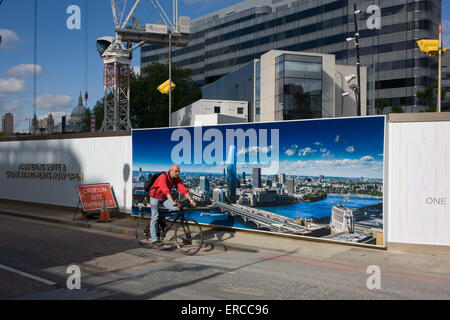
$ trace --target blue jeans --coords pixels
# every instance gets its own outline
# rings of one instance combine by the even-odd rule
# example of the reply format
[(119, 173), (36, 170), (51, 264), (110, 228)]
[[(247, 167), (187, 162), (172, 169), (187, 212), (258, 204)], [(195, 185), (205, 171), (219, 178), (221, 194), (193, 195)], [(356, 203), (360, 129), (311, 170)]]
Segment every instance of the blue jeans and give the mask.
[(159, 240), (157, 232), (159, 215), (159, 206), (162, 201), (163, 206), (169, 210), (170, 211), (179, 211), (179, 208), (171, 203), (171, 201), (167, 199), (165, 200), (157, 198), (154, 198), (150, 197), (151, 216), (150, 229), (150, 233), (152, 241), (152, 242), (157, 241)]

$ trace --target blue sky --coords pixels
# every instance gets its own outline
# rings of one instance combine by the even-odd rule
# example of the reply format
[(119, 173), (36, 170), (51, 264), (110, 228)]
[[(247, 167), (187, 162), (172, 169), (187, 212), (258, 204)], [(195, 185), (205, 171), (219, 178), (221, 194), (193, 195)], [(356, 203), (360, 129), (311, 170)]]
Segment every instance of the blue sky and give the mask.
[[(222, 156), (220, 160), (212, 165), (207, 165), (203, 159), (202, 164), (193, 164), (195, 151), (195, 136), (193, 128), (140, 130), (133, 130), (133, 170), (139, 170), (139, 166), (145, 171), (160, 171), (167, 170), (171, 164), (178, 162), (173, 160), (173, 149), (184, 139), (177, 139), (171, 140), (172, 133), (176, 130), (188, 130), (191, 149), (190, 163), (179, 163), (182, 171), (222, 173), (225, 166), (226, 150), (226, 129), (244, 129), (255, 128), (258, 133), (260, 129), (268, 129), (268, 147), (263, 149), (258, 135), (257, 152), (266, 154), (276, 165), (263, 165), (258, 157), (258, 163), (251, 163), (249, 156), (251, 149), (248, 143), (242, 148), (237, 145), (238, 159), (237, 169), (239, 174), (243, 171), (250, 173), (254, 167), (262, 167), (262, 174), (274, 174), (283, 173), (294, 175), (352, 177), (382, 178), (383, 172), (384, 134), (384, 117), (365, 117), (361, 118), (279, 122), (240, 126), (231, 125), (215, 127), (221, 131), (223, 144), (221, 144)], [(272, 129), (279, 129), (278, 159), (275, 155), (274, 150), (275, 146), (270, 133)], [(200, 156), (205, 148), (212, 143), (205, 140), (198, 149)], [(209, 128), (204, 126), (201, 131), (204, 135)]]
[[(38, 0), (37, 31), (37, 114), (39, 118), (51, 112), (56, 112), (56, 119), (60, 119), (62, 114), (71, 112), (77, 103), (80, 92), (89, 91), (88, 107), (92, 107), (104, 95), (102, 75), (103, 71), (103, 63), (95, 48), (95, 39), (107, 35), (115, 35), (110, 0)], [(4, 0), (0, 7), (0, 33), (3, 39), (0, 49), (0, 115), (10, 111), (15, 117), (15, 131), (28, 131), (29, 122), (25, 118), (33, 116), (33, 84), (34, 56), (34, 0)], [(179, 16), (188, 16), (194, 18), (239, 2), (238, 0), (179, 0), (178, 6)], [(142, 0), (134, 16), (141, 17), (141, 25), (147, 22), (155, 23), (161, 20), (157, 12), (149, 0)], [(72, 14), (65, 13), (70, 5), (78, 5), (81, 10), (81, 29), (68, 30), (66, 22)], [(172, 1), (162, 0), (160, 4), (171, 19), (172, 17)], [(132, 66), (139, 66), (140, 49), (134, 52)], [(134, 1), (128, 0), (125, 12), (128, 13)]]
[[(52, 111), (58, 123), (62, 114), (71, 112), (77, 102), (80, 91), (89, 93), (88, 108), (104, 96), (102, 75), (103, 71), (103, 63), (95, 48), (95, 39), (105, 35), (113, 35), (113, 19), (109, 0), (38, 0), (37, 43), (37, 114), (40, 118)], [(0, 33), (4, 39), (0, 47), (0, 115), (10, 111), (15, 117), (15, 131), (27, 132), (29, 123), (26, 118), (33, 116), (33, 81), (32, 72), (34, 68), (34, 0), (4, 0), (0, 6)], [(242, 0), (179, 0), (179, 15), (195, 18), (240, 2)], [(149, 0), (142, 0), (134, 16), (140, 17), (142, 24), (146, 22), (155, 23), (161, 19)], [(70, 5), (78, 5), (81, 10), (81, 30), (69, 30), (65, 24), (71, 14), (65, 13)], [(443, 7), (442, 16), (445, 42), (450, 43), (450, 3), (446, 0), (441, 2)], [(160, 0), (161, 4), (168, 16), (172, 17), (172, 0)], [(132, 66), (139, 66), (139, 48), (134, 54)], [(126, 13), (134, 1), (129, 0)]]

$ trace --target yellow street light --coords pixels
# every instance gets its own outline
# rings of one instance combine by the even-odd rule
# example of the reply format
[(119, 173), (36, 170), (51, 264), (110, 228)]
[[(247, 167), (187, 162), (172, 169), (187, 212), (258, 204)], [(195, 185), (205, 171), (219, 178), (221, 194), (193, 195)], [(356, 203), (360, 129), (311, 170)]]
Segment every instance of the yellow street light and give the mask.
[[(429, 56), (438, 56), (439, 54), (439, 40), (429, 39), (422, 39), (417, 41), (420, 50)], [(447, 48), (442, 48), (442, 54), (445, 54), (447, 50), (445, 49)]]
[(440, 25), (439, 30), (439, 40), (431, 39), (422, 39), (417, 41), (420, 50), (429, 56), (439, 56), (438, 73), (438, 95), (436, 112), (441, 112), (441, 56), (447, 52), (447, 48), (442, 48), (442, 25)]
[[(163, 94), (168, 94), (169, 92), (169, 87), (170, 79), (164, 82), (164, 83), (157, 87), (158, 91), (159, 91)], [(175, 83), (171, 82), (171, 89), (174, 90), (176, 86)]]

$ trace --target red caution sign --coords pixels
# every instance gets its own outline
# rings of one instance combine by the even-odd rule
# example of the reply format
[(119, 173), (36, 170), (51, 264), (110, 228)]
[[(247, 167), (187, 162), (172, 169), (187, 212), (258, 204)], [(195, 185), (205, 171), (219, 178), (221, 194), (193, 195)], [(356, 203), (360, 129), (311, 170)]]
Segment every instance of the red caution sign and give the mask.
[(80, 201), (81, 202), (83, 211), (93, 211), (102, 210), (103, 206), (103, 201), (106, 201), (106, 205), (107, 209), (116, 208), (118, 207), (109, 184), (97, 184), (95, 185), (89, 185), (77, 186), (77, 190)]

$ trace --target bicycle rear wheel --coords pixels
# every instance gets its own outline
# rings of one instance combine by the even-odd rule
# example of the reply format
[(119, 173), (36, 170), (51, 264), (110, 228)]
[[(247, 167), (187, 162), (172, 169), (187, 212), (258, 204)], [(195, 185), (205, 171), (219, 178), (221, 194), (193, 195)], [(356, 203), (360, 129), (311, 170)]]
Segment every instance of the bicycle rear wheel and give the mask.
[(203, 239), (202, 230), (198, 222), (190, 218), (183, 218), (177, 225), (175, 229), (175, 234), (174, 236), (176, 244), (178, 248), (183, 254), (188, 255), (195, 255), (201, 248), (203, 244)]
[(149, 224), (150, 226), (150, 219), (139, 218), (137, 224), (135, 231), (135, 236), (139, 243), (142, 247), (149, 247), (150, 245), (150, 240), (151, 238)]

